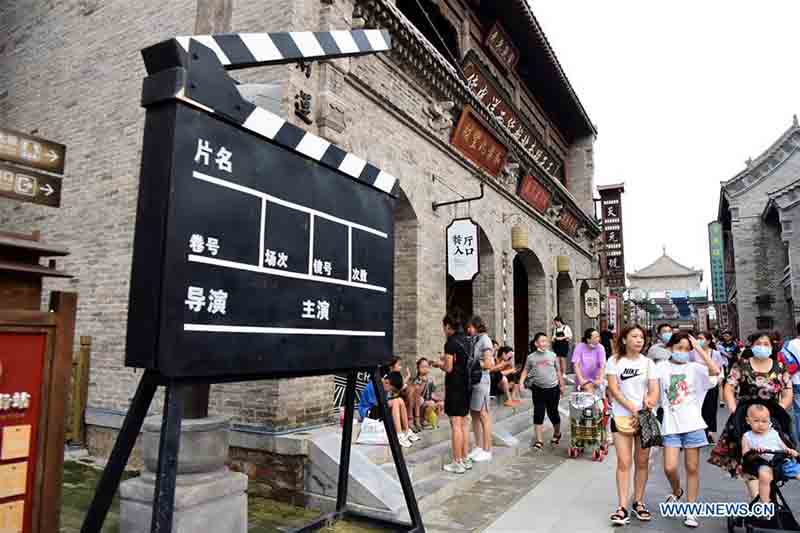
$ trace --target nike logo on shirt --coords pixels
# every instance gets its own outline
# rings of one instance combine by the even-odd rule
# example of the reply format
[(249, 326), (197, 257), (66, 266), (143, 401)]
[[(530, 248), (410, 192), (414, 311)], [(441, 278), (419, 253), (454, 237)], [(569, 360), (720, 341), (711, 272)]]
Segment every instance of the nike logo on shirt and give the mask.
[(622, 381), (639, 376), (641, 373), (641, 369), (625, 368), (618, 378)]

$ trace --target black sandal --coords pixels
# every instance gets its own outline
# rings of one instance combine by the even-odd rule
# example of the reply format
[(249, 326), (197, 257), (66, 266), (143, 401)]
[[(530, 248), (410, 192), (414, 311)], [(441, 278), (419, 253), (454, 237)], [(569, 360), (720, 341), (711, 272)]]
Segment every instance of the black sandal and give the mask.
[(531, 446), (536, 450), (542, 450), (544, 445), (544, 442), (542, 441), (535, 441), (535, 443)]
[(559, 444), (561, 438), (561, 434), (560, 433), (558, 434), (554, 434), (551, 440), (551, 444), (554, 445), (554, 446)]
[(624, 507), (620, 507), (609, 517), (613, 525), (627, 525), (630, 521), (630, 517), (628, 511)]
[(632, 506), (632, 511), (634, 515), (638, 520), (643, 521), (649, 521), (652, 519), (652, 515), (646, 507), (642, 502), (634, 502)]

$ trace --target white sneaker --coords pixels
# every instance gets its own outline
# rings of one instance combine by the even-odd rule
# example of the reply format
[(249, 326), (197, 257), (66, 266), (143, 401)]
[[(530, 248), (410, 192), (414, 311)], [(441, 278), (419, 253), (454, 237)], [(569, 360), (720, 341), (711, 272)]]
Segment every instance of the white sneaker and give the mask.
[(473, 459), (473, 461), (478, 462), (484, 462), (491, 461), (492, 459), (492, 453), (481, 449), (481, 453), (477, 454)]
[(465, 469), (465, 470), (469, 470), (473, 469), (473, 461), (469, 459), (466, 459), (459, 462)]
[(691, 515), (687, 515), (685, 521), (684, 520), (684, 525), (690, 528), (695, 528), (699, 527), (699, 524), (695, 517)]
[(468, 458), (473, 460), (479, 455), (483, 452), (483, 449), (479, 447), (475, 447), (468, 455)]
[(406, 434), (407, 439), (412, 443), (421, 440), (421, 437), (420, 437), (412, 431), (410, 429)]
[(405, 435), (402, 434), (398, 436), (398, 440), (401, 447), (409, 448), (413, 445), (412, 444)]
[(443, 466), (443, 470), (450, 473), (460, 474), (464, 474), (466, 470), (462, 464), (453, 462), (455, 463), (448, 464)]

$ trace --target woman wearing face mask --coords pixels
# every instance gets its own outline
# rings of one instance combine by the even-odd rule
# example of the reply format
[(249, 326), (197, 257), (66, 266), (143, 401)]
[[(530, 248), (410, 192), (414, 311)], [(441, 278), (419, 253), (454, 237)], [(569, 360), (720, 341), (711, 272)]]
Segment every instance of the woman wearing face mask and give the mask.
[[(706, 433), (706, 423), (702, 418), (701, 406), (707, 390), (715, 388), (720, 369), (703, 346), (691, 336), (683, 332), (675, 332), (666, 346), (671, 352), (671, 358), (657, 369), (661, 401), (664, 411), (662, 430), (664, 453), (664, 470), (673, 491), (667, 498), (667, 503), (679, 501), (684, 493), (680, 483), (679, 464), (680, 450), (684, 451), (685, 470), (687, 477), (687, 502), (696, 502), (699, 491), (699, 465), (700, 449), (708, 444)], [(684, 523), (687, 527), (698, 527), (698, 522), (694, 516), (687, 514)], [(693, 354), (704, 363), (690, 361)]]
[(594, 393), (596, 389), (600, 388), (604, 382), (606, 357), (605, 350), (601, 342), (601, 337), (599, 331), (593, 328), (590, 328), (585, 331), (581, 342), (575, 347), (572, 360), (575, 370), (577, 384), (580, 390), (591, 393)]
[[(722, 379), (720, 379), (720, 385), (708, 390), (702, 405), (702, 416), (707, 425), (706, 433), (709, 443), (713, 444), (715, 440), (715, 435), (717, 431), (717, 416), (719, 397), (719, 390), (722, 385)], [(725, 367), (729, 361), (718, 351), (711, 335), (706, 332), (702, 332), (697, 335), (696, 344), (710, 353), (711, 359), (717, 365), (720, 370), (720, 376), (724, 376), (725, 372)], [(703, 357), (695, 356), (694, 361), (704, 365)]]
[[(736, 477), (741, 473), (740, 465), (740, 443), (733, 438), (728, 438), (729, 433), (733, 435), (734, 415), (739, 401), (755, 398), (778, 401), (783, 408), (788, 410), (793, 400), (791, 377), (783, 365), (772, 358), (773, 348), (769, 333), (758, 333), (754, 338), (751, 358), (738, 360), (731, 368), (723, 389), (723, 398), (732, 413), (718, 441), (709, 458), (709, 462), (726, 470)], [(758, 488), (757, 480), (754, 487), (749, 485), (754, 497)]]

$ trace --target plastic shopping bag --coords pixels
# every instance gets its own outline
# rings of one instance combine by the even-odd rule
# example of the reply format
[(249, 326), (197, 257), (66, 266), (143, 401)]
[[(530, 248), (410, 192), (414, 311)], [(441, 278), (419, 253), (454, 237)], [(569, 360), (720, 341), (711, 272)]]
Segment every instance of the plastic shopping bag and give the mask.
[(369, 418), (365, 418), (360, 425), (360, 430), (358, 438), (356, 444), (388, 445), (388, 439), (383, 422)]

